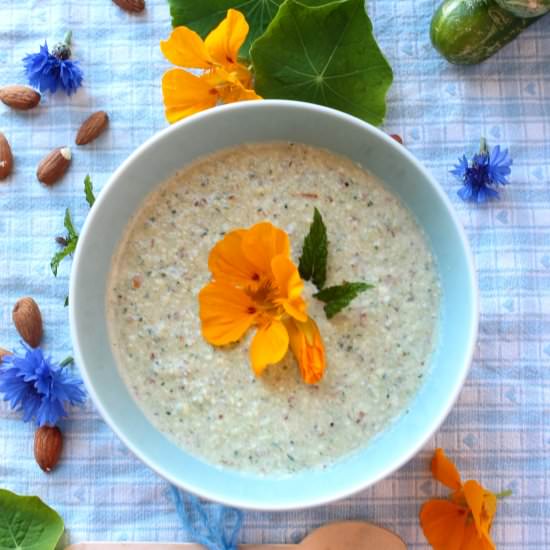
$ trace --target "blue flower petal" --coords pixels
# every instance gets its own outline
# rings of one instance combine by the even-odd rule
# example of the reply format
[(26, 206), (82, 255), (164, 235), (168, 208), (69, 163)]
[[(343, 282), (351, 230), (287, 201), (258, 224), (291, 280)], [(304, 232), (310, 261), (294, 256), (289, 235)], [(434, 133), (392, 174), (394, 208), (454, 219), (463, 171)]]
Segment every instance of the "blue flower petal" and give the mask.
[(500, 185), (505, 185), (509, 183), (506, 178), (511, 172), (512, 161), (508, 154), (508, 150), (502, 150), (498, 144), (490, 153), (483, 151), (474, 155), (469, 164), (465, 155), (459, 160), (459, 164), (455, 166), (451, 173), (457, 177), (464, 186), (457, 191), (458, 196), (464, 201), (482, 203), (499, 197), (499, 193), (494, 187)]
[(0, 365), (0, 391), (12, 409), (23, 412), (23, 419), (26, 423), (34, 418), (38, 426), (47, 425), (54, 425), (63, 417), (67, 415), (65, 408), (66, 404), (77, 405), (81, 404), (86, 400), (86, 395), (82, 388), (82, 382), (69, 374), (68, 369), (52, 362), (50, 357), (45, 357), (41, 348), (32, 348), (24, 344), (25, 356), (13, 355), (5, 356)]
[(51, 54), (48, 49), (47, 43), (44, 43), (39, 52), (26, 55), (23, 59), (23, 63), (28, 80), (31, 85), (37, 88), (42, 92), (47, 91), (55, 93), (60, 86), (68, 95), (72, 95), (82, 85), (83, 75), (78, 62), (61, 59)]

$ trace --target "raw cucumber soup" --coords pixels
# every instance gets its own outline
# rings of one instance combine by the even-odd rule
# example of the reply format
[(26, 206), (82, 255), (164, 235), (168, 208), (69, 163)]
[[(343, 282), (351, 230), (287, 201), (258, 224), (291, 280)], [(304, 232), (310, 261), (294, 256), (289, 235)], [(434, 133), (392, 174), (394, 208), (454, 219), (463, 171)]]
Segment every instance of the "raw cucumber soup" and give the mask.
[[(263, 475), (284, 475), (310, 468), (323, 468), (365, 446), (406, 410), (427, 372), (436, 337), (440, 290), (434, 260), (425, 237), (410, 211), (371, 174), (346, 158), (301, 144), (276, 142), (240, 146), (197, 160), (157, 187), (146, 199), (129, 224), (114, 256), (108, 286), (108, 312), (111, 343), (120, 372), (135, 400), (154, 426), (190, 453), (215, 465)], [(308, 302), (308, 313), (317, 323), (325, 345), (327, 367), (323, 379), (315, 386), (303, 383), (291, 352), (282, 362), (268, 367), (264, 374), (257, 378), (250, 368), (249, 351), (252, 330), (239, 343), (213, 348), (201, 335), (198, 294), (210, 278), (207, 261), (210, 250), (227, 232), (266, 220), (288, 232), (296, 264), (316, 206), (321, 213), (329, 234), (328, 285), (357, 280), (375, 285), (329, 321), (320, 302), (313, 297), (316, 288), (307, 281), (303, 295)]]

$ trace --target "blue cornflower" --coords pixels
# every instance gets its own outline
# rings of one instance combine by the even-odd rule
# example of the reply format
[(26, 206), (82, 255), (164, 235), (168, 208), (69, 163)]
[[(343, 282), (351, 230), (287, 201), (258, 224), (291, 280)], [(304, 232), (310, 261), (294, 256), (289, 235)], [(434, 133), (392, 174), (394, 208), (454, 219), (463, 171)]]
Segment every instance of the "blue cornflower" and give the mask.
[(15, 354), (3, 356), (0, 366), (0, 393), (4, 394), (4, 400), (9, 402), (12, 409), (18, 411), (23, 411), (23, 419), (26, 423), (34, 418), (38, 426), (48, 425), (52, 426), (56, 425), (60, 418), (68, 416), (65, 407), (67, 403), (74, 405), (82, 404), (86, 398), (81, 381), (70, 375), (67, 369), (61, 365), (52, 363), (51, 358), (46, 358), (40, 348), (33, 348), (23, 343), (26, 352), (24, 356), (19, 356)]
[(506, 185), (510, 182), (506, 178), (510, 175), (512, 162), (507, 149), (502, 150), (498, 144), (490, 153), (483, 138), (481, 142), (480, 152), (474, 155), (470, 164), (465, 155), (458, 159), (458, 163), (450, 173), (457, 177), (464, 185), (457, 193), (461, 200), (480, 203), (499, 196), (497, 187)]
[(23, 58), (26, 74), (31, 85), (37, 88), (42, 92), (48, 90), (54, 94), (60, 86), (70, 97), (82, 84), (83, 78), (83, 74), (78, 62), (70, 60), (71, 52), (70, 45), (71, 33), (68, 33), (64, 42), (57, 44), (50, 53), (46, 41), (38, 53), (29, 54)]

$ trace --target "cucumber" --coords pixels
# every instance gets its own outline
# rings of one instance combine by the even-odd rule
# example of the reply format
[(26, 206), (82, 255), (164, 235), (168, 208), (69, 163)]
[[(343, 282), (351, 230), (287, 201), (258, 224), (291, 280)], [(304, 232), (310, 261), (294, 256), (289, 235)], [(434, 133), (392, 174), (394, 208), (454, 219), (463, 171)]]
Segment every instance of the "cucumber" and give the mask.
[(496, 0), (499, 5), (508, 11), (519, 17), (537, 17), (550, 12), (550, 0)]
[(434, 14), (431, 25), (431, 39), (434, 46), (449, 62), (457, 64), (475, 64), (487, 59), (512, 40), (538, 18), (519, 18), (506, 11), (493, 0), (445, 0)]

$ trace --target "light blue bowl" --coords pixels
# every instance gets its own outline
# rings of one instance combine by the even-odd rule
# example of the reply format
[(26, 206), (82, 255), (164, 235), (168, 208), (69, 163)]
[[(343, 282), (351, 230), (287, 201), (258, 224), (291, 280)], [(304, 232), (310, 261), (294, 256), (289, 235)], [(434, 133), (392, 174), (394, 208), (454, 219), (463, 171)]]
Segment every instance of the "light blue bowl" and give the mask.
[[(246, 102), (218, 108), (196, 115), (164, 130), (144, 144), (125, 161), (102, 190), (84, 225), (73, 263), (70, 290), (70, 322), (76, 358), (87, 388), (99, 412), (128, 447), (143, 461), (170, 482), (206, 498), (244, 508), (278, 510), (315, 506), (347, 496), (384, 478), (414, 456), (447, 416), (457, 397), (469, 369), (477, 334), (478, 310), (477, 284), (471, 253), (463, 231), (448, 200), (439, 186), (407, 150), (381, 131), (357, 119), (337, 111), (306, 103), (264, 100)], [(200, 156), (237, 144), (274, 140), (296, 141), (327, 149), (346, 156), (367, 168), (382, 180), (413, 212), (430, 239), (437, 262), (442, 288), (442, 301), (439, 326), (439, 342), (423, 387), (410, 405), (409, 410), (365, 449), (325, 470), (307, 471), (285, 478), (266, 478), (219, 469), (187, 454), (152, 426), (133, 400), (119, 375), (109, 343), (106, 321), (106, 286), (112, 255), (128, 221), (149, 192), (183, 166)]]

